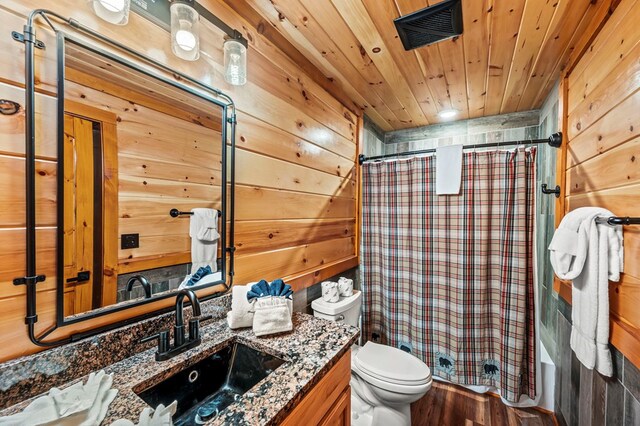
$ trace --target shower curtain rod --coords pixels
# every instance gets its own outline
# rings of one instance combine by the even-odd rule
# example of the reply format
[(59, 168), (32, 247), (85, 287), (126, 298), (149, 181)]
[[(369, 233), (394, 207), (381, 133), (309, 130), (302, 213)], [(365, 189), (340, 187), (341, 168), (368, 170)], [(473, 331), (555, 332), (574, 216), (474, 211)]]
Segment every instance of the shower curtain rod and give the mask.
[[(465, 145), (462, 149), (468, 149), (485, 148), (519, 145), (527, 145), (548, 143), (551, 147), (558, 148), (562, 145), (562, 132), (553, 133), (548, 139), (537, 139), (516, 141), (512, 141), (489, 143), (483, 144)], [(430, 153), (436, 152), (436, 148), (430, 149), (412, 151), (368, 157), (361, 153), (358, 158), (359, 164), (361, 165), (366, 161), (372, 161), (401, 156), (405, 156)]]

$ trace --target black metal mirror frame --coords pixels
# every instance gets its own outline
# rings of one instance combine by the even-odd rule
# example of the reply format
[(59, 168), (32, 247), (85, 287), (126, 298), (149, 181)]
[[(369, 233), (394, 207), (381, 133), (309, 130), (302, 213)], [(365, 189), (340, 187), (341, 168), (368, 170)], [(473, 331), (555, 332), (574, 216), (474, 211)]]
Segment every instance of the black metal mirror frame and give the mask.
[[(221, 231), (222, 262), (220, 272), (223, 279), (197, 287), (201, 289), (221, 285), (225, 285), (225, 292), (229, 287), (226, 282), (226, 255), (228, 251), (224, 249), (227, 245), (227, 205), (225, 201), (227, 196), (227, 152), (226, 147), (228, 120), (228, 104), (194, 90), (187, 86), (145, 69), (125, 59), (100, 48), (88, 45), (69, 34), (62, 31), (57, 31), (57, 145), (58, 153), (63, 152), (65, 139), (64, 126), (66, 47), (68, 43), (75, 44), (83, 49), (131, 69), (144, 75), (183, 91), (211, 103), (222, 110), (221, 131), (222, 182), (221, 195), (222, 202)], [(65, 317), (64, 312), (64, 292), (65, 284), (64, 275), (60, 272), (64, 270), (64, 215), (65, 207), (63, 203), (57, 202), (57, 248), (56, 252), (57, 278), (57, 294), (56, 301), (57, 323), (59, 327), (107, 314), (131, 308), (175, 296), (172, 292), (151, 297), (99, 308), (93, 311)], [(57, 200), (64, 200), (64, 177), (62, 173), (57, 173)], [(64, 157), (58, 154), (57, 161), (57, 170), (64, 170)], [(233, 198), (233, 187), (231, 195)]]
[[(156, 301), (174, 296), (169, 294), (128, 304), (65, 319), (62, 307), (65, 289), (58, 284), (56, 306), (56, 324), (39, 335), (35, 334), (35, 325), (38, 320), (36, 304), (38, 283), (45, 281), (46, 276), (37, 272), (35, 168), (35, 88), (35, 49), (45, 48), (44, 43), (37, 39), (34, 23), (38, 17), (42, 18), (55, 33), (57, 46), (58, 88), (57, 122), (58, 146), (64, 135), (63, 123), (64, 114), (64, 42), (69, 40), (123, 64), (217, 105), (223, 109), (222, 141), (223, 179), (225, 183), (221, 188), (223, 217), (222, 226), (221, 245), (225, 260), (222, 265), (223, 277), (228, 276), (228, 280), (200, 287), (204, 288), (222, 284), (226, 290), (202, 297), (206, 299), (222, 295), (232, 286), (234, 271), (234, 210), (235, 162), (236, 108), (232, 98), (223, 92), (161, 63), (95, 31), (74, 19), (66, 18), (54, 12), (43, 9), (36, 9), (29, 14), (23, 35), (14, 30), (11, 35), (14, 40), (25, 44), (25, 146), (26, 224), (25, 231), (26, 237), (25, 276), (13, 278), (14, 285), (26, 285), (26, 311), (25, 322), (30, 340), (35, 346), (52, 347), (68, 343), (168, 311), (171, 307), (163, 308), (62, 338), (45, 340), (59, 327), (135, 307), (150, 301)], [(155, 70), (162, 71), (190, 84), (198, 90), (142, 68), (123, 58), (96, 47), (89, 47), (54, 26), (52, 20), (66, 24), (93, 39), (125, 53), (151, 66)], [(230, 144), (230, 195), (227, 201), (227, 143)], [(230, 229), (228, 239), (226, 233), (227, 210), (229, 211)], [(228, 252), (229, 270), (225, 272)], [(58, 202), (58, 216), (63, 207)], [(64, 225), (58, 224), (58, 231)], [(228, 102), (222, 102), (217, 98), (221, 98)], [(59, 231), (57, 237), (61, 240)]]

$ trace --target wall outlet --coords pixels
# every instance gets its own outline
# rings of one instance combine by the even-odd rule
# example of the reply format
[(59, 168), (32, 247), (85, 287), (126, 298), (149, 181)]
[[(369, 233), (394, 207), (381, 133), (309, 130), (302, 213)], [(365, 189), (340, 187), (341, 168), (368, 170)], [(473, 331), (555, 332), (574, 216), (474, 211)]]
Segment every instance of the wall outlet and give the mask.
[(139, 246), (139, 234), (122, 234), (121, 237), (121, 249), (131, 249), (138, 248)]

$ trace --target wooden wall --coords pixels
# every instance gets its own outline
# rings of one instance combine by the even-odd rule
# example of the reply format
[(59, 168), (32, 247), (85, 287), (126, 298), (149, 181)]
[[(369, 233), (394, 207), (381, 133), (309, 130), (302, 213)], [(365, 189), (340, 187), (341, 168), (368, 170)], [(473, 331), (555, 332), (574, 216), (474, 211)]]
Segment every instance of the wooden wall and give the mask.
[[(640, 94), (640, 30), (637, 0), (622, 0), (603, 27), (586, 47), (585, 52), (561, 84), (561, 108), (565, 133), (568, 137), (568, 146), (560, 158), (559, 170), (564, 177), (564, 194), (559, 215), (580, 207), (597, 206), (608, 209), (618, 216), (640, 216)], [(625, 272), (620, 283), (610, 283), (610, 305), (612, 324), (611, 342), (633, 362), (640, 367), (640, 262), (640, 227), (627, 225), (624, 229)], [(570, 299), (570, 286), (566, 283), (558, 283), (557, 287), (563, 297)]]
[[(223, 34), (207, 24), (201, 25), (201, 59), (194, 63), (179, 60), (171, 54), (169, 33), (132, 13), (127, 27), (110, 26), (96, 18), (84, 0), (37, 1), (33, 0), (6, 0), (0, 6), (0, 22), (5, 29), (22, 31), (26, 14), (34, 8), (48, 8), (63, 15), (75, 18), (106, 35), (192, 76), (224, 90), (232, 96), (238, 107), (236, 215), (236, 284), (256, 279), (284, 277), (298, 289), (357, 265), (356, 229), (357, 193), (355, 165), (361, 120), (319, 85), (279, 48), (262, 36), (260, 31), (245, 22), (220, 0), (203, 0), (202, 4), (230, 25), (242, 31), (250, 44), (248, 55), (249, 81), (244, 87), (227, 86), (221, 79)], [(0, 361), (36, 351), (37, 347), (29, 343), (24, 322), (25, 309), (24, 288), (12, 286), (11, 279), (24, 275), (24, 114), (0, 118), (0, 293), (0, 334), (7, 343), (0, 348)], [(51, 47), (37, 53), (37, 168), (38, 273), (47, 274), (47, 281), (38, 285), (38, 329), (40, 333), (53, 324), (55, 308), (55, 183), (56, 179), (55, 124), (55, 50), (51, 34), (41, 29), (37, 36)], [(7, 36), (0, 39), (3, 62), (0, 68), (0, 97), (24, 103), (23, 81), (23, 46)], [(106, 324), (172, 304), (167, 300), (85, 322), (56, 331), (52, 338)], [(131, 196), (128, 204), (122, 202), (121, 212), (137, 208)], [(121, 185), (121, 190), (128, 185), (126, 179)]]
[[(214, 129), (153, 109), (152, 103), (140, 98), (132, 108), (130, 97), (120, 98), (108, 93), (110, 86), (97, 79), (87, 83), (85, 74), (68, 72), (77, 82), (67, 81), (65, 88), (65, 98), (91, 107), (117, 114), (118, 206), (112, 206), (118, 210), (118, 274), (190, 262), (189, 217), (173, 218), (167, 213), (172, 207), (186, 212), (197, 207), (221, 209), (221, 143), (220, 124)], [(139, 247), (134, 249), (120, 249), (120, 234), (139, 233)], [(80, 83), (93, 84), (89, 88)]]

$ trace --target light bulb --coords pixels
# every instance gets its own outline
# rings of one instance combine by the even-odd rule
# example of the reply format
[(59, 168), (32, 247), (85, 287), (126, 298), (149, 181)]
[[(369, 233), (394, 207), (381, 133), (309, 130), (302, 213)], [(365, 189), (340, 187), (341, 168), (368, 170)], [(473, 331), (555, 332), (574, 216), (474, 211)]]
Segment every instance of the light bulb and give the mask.
[(458, 113), (458, 111), (453, 109), (449, 109), (439, 112), (438, 114), (440, 118), (446, 119), (455, 117)]
[(175, 38), (177, 45), (182, 49), (186, 51), (191, 51), (195, 48), (197, 43), (196, 38), (193, 33), (185, 30), (178, 30), (176, 33)]
[(244, 45), (236, 40), (230, 39), (225, 41), (224, 46), (224, 78), (227, 83), (238, 86), (246, 84), (247, 80), (246, 49)]
[(121, 12), (124, 10), (125, 6), (125, 0), (99, 0), (99, 1), (105, 9), (106, 9), (111, 12)]
[(128, 23), (128, 19), (130, 8), (130, 0), (93, 0), (92, 4), (94, 12), (98, 17), (110, 23), (117, 25), (125, 25)]
[(192, 61), (198, 60), (200, 55), (199, 42), (199, 15), (195, 9), (186, 3), (175, 1), (170, 5), (171, 21), (171, 41), (173, 53), (178, 57), (185, 60)]

